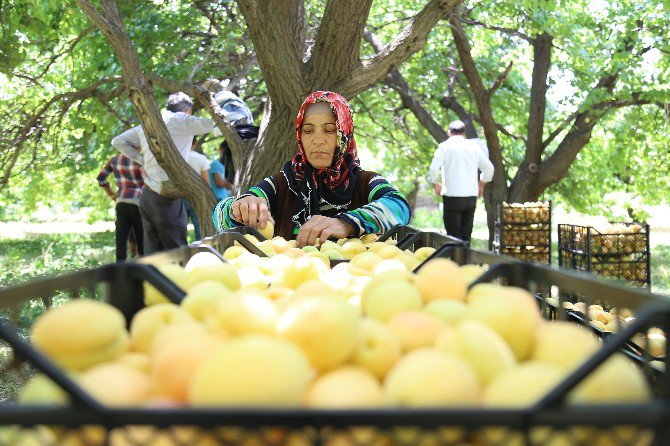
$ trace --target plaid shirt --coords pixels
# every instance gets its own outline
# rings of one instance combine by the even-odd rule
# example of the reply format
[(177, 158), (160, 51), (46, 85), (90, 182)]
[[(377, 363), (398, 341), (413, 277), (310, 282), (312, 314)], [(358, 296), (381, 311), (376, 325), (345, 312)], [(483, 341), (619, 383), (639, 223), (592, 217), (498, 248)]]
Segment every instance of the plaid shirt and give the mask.
[(116, 155), (106, 164), (97, 177), (98, 185), (104, 186), (109, 184), (107, 180), (108, 177), (113, 171), (118, 189), (117, 196), (117, 200), (139, 200), (144, 183), (141, 171), (141, 166), (123, 154)]

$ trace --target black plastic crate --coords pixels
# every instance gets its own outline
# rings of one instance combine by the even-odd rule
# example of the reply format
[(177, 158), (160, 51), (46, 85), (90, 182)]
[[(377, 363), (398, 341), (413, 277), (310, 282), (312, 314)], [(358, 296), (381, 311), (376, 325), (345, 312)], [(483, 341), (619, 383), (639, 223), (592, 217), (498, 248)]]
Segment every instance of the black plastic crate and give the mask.
[(606, 277), (614, 278), (626, 281), (634, 285), (651, 287), (650, 264), (649, 225), (645, 223), (611, 223), (616, 226), (631, 228), (633, 232), (602, 232), (594, 227), (568, 224), (558, 224), (559, 267), (581, 270)]
[(399, 244), (406, 238), (420, 232), (420, 230), (411, 226), (399, 225), (391, 228), (379, 237), (377, 241), (383, 242), (391, 240), (395, 240)]
[(465, 247), (469, 246), (469, 243), (457, 238), (431, 231), (420, 231), (403, 238), (397, 245), (401, 249), (407, 249), (414, 251), (423, 247), (431, 247), (437, 249), (441, 248), (443, 246), (461, 246)]
[[(509, 444), (510, 435), (520, 434), (523, 444), (547, 444), (546, 439), (559, 435), (573, 435), (574, 429), (586, 427), (613, 434), (611, 444), (625, 446), (633, 443), (613, 430), (624, 426), (637, 437), (650, 434), (657, 445), (670, 444), (670, 434), (666, 429), (670, 398), (670, 386), (666, 375), (650, 368), (644, 361), (640, 363), (654, 383), (655, 399), (646, 404), (568, 406), (563, 403), (566, 393), (609, 357), (623, 348), (632, 334), (653, 326), (667, 329), (670, 322), (670, 307), (666, 299), (643, 290), (635, 289), (575, 272), (557, 270), (463, 247), (448, 246), (436, 251), (435, 256), (451, 258), (460, 264), (489, 264), (489, 269), (477, 282), (495, 281), (523, 287), (538, 295), (540, 308), (546, 308), (548, 296), (557, 296), (560, 302), (562, 293), (581, 293), (588, 296), (607, 294), (617, 305), (628, 306), (638, 311), (635, 322), (622, 331), (606, 339), (601, 349), (541, 401), (531, 407), (515, 409), (454, 408), (329, 410), (261, 408), (257, 409), (113, 408), (101, 405), (80, 389), (78, 385), (30, 346), (8, 320), (0, 324), (0, 335), (17, 358), (26, 360), (32, 367), (45, 373), (70, 394), (73, 404), (65, 407), (35, 406), (19, 406), (9, 403), (0, 403), (0, 426), (59, 426), (55, 442), (38, 439), (37, 444), (59, 444), (64, 435), (78, 433), (83, 426), (98, 426), (105, 442), (113, 435), (126, 435), (129, 444), (145, 445), (147, 440), (132, 441), (132, 429), (137, 426), (154, 426), (157, 432), (173, 437), (176, 444), (197, 444), (197, 438), (212, 434), (218, 444), (249, 444), (270, 445), (289, 444), (288, 435), (299, 436), (298, 444), (322, 445), (344, 439), (350, 444), (363, 445), (391, 444), (414, 445), (436, 444), (443, 445), (482, 444), (474, 439), (484, 428), (501, 427), (509, 431), (496, 445)], [(60, 277), (39, 284), (35, 281), (9, 289), (0, 290), (0, 303), (12, 307), (28, 301), (48, 296), (61, 289), (115, 288), (116, 292), (100, 296), (113, 301), (141, 300), (142, 281), (146, 280), (161, 288), (161, 276), (152, 266), (128, 263)], [(575, 436), (569, 444), (591, 446), (594, 437)], [(196, 430), (189, 441), (169, 430), (190, 428)], [(465, 439), (457, 442), (452, 439), (453, 428), (463, 431)], [(540, 430), (546, 442), (530, 441)], [(559, 304), (556, 317), (565, 317), (565, 309)], [(547, 289), (547, 294), (537, 294), (538, 288)]]
[(504, 203), (497, 206), (494, 224), (494, 234), (493, 247), (494, 251), (504, 255), (512, 256), (522, 260), (547, 264), (551, 264), (551, 202), (529, 203)]
[[(665, 380), (663, 369), (657, 361), (665, 362), (665, 354), (654, 358), (647, 352), (648, 348), (638, 346), (632, 340), (633, 334), (645, 332), (650, 329), (660, 329), (669, 334), (670, 320), (648, 316), (649, 320), (641, 323), (637, 314), (633, 323), (645, 327), (637, 330), (617, 326), (617, 333), (601, 329), (590, 323), (595, 307), (602, 307), (604, 311), (613, 308), (625, 309), (634, 313), (651, 311), (645, 305), (670, 305), (670, 301), (667, 297), (650, 293), (643, 289), (632, 287), (621, 281), (599, 278), (577, 271), (568, 271), (525, 262), (496, 259), (493, 254), (455, 247), (446, 247), (436, 252), (432, 257), (447, 257), (462, 265), (469, 264), (492, 265), (475, 283), (495, 280), (505, 285), (517, 286), (529, 290), (537, 297), (543, 316), (547, 319), (567, 320), (578, 323), (587, 327), (604, 340), (615, 337), (621, 351), (632, 358), (648, 372), (650, 380), (658, 385), (660, 373)], [(577, 299), (585, 305), (585, 312), (572, 309), (570, 303)], [(618, 331), (625, 332), (625, 340), (621, 340)]]
[(198, 252), (207, 252), (212, 254), (219, 258), (220, 260), (225, 261), (221, 253), (213, 247), (207, 244), (196, 242), (196, 243), (166, 251), (161, 251), (134, 258), (131, 262), (150, 265), (158, 266), (166, 264), (178, 264), (182, 266), (185, 266), (189, 259)]
[(522, 227), (527, 226), (536, 228), (540, 225), (551, 223), (551, 201), (546, 202), (526, 203), (510, 203), (504, 202), (498, 205), (497, 213), (497, 217), (502, 224), (518, 225)]
[(252, 241), (243, 236), (248, 235), (252, 235), (260, 241), (266, 240), (266, 238), (255, 229), (249, 226), (244, 226), (225, 230), (213, 236), (204, 238), (194, 245), (207, 245), (216, 249), (219, 253), (223, 254), (227, 248), (231, 247), (237, 243), (253, 254), (263, 257), (267, 257)]

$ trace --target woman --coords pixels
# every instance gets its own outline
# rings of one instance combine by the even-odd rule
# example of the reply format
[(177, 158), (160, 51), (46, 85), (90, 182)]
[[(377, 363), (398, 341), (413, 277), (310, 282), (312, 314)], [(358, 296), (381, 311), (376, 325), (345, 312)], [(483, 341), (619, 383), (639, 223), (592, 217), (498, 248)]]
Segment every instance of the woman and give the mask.
[(322, 241), (332, 237), (337, 238), (358, 237), (367, 233), (381, 233), (396, 225), (407, 225), (410, 218), (410, 207), (403, 195), (378, 174), (360, 169), (353, 132), (352, 112), (346, 100), (337, 93), (326, 91), (317, 91), (307, 97), (300, 108), (296, 121), (297, 153), (279, 172), (267, 178), (238, 198), (230, 197), (217, 203), (213, 215), (214, 225), (220, 230), (241, 225), (264, 228), (269, 221), (275, 225), (275, 234), (288, 239), (295, 238), (297, 247), (315, 244), (317, 238)]

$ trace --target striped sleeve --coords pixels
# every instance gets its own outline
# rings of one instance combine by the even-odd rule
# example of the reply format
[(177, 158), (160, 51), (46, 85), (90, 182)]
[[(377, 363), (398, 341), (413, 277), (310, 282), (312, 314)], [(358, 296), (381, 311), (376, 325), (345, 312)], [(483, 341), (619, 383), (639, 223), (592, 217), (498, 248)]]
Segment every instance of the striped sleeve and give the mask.
[(273, 210), (276, 206), (276, 189), (272, 177), (267, 177), (259, 184), (250, 188), (248, 192), (237, 197), (228, 197), (223, 199), (217, 203), (212, 214), (212, 219), (217, 232), (239, 226), (243, 226), (243, 223), (234, 219), (231, 212), (233, 202), (241, 198), (248, 196), (255, 196), (263, 198), (268, 202), (270, 213), (274, 215)]
[(397, 225), (407, 225), (410, 220), (410, 208), (406, 199), (402, 193), (393, 187), (382, 177), (377, 175), (371, 179), (368, 185), (368, 204), (354, 210), (337, 215), (337, 217), (346, 221), (354, 227), (358, 229), (358, 236), (369, 233), (382, 233)]

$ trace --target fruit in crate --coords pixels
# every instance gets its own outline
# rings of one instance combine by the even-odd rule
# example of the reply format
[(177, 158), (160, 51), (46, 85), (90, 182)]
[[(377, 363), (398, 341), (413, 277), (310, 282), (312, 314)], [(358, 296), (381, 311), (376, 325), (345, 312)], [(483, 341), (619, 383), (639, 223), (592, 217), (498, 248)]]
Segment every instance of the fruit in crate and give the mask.
[(304, 398), (305, 392), (313, 376), (307, 356), (296, 344), (290, 341), (263, 334), (242, 335), (228, 342), (205, 360), (192, 377), (189, 390), (189, 403), (194, 406), (299, 406)]
[(467, 293), (467, 283), (460, 273), (458, 264), (451, 260), (444, 258), (436, 258), (423, 265), (416, 275), (415, 282), (425, 301), (428, 302), (439, 299), (450, 299), (464, 301)]
[(429, 347), (433, 345), (436, 337), (441, 330), (445, 325), (439, 318), (423, 311), (409, 311), (399, 313), (394, 316), (387, 322), (387, 326), (393, 331), (400, 340), (403, 348), (405, 352), (423, 347)]
[[(463, 286), (482, 268), (464, 268), (439, 258), (427, 262), (416, 274), (409, 271), (406, 264), (395, 257), (379, 261), (384, 246), (355, 261), (330, 266), (300, 249), (302, 256), (293, 258), (283, 253), (267, 259), (244, 253), (232, 258), (228, 266), (240, 279), (240, 289), (233, 291), (220, 282), (204, 280), (191, 288), (181, 305), (167, 303), (148, 306), (132, 317), (129, 334), (122, 316), (116, 323), (117, 336), (131, 338), (125, 349), (101, 363), (83, 367), (72, 376), (104, 404), (142, 406), (161, 398), (182, 406), (352, 407), (453, 407), (529, 405), (553, 388), (555, 375), (565, 376), (599, 348), (600, 340), (587, 328), (571, 322), (541, 320), (536, 298), (520, 288), (480, 283), (459, 297), (434, 292), (430, 280), (439, 279), (442, 287), (453, 287), (454, 281)], [(645, 401), (651, 396), (643, 374), (626, 358), (608, 360), (601, 373), (575, 388), (568, 400), (574, 403)], [(104, 324), (81, 324), (74, 337), (68, 324), (58, 325), (62, 338), (89, 339)], [(580, 305), (606, 326), (621, 317), (625, 310), (605, 312), (601, 307)], [(56, 307), (37, 320), (36, 327), (45, 325)], [(101, 307), (115, 315), (116, 309), (98, 301)], [(390, 244), (398, 256), (413, 257)], [(247, 282), (247, 271), (255, 273), (258, 280)], [(527, 385), (516, 392), (508, 382)], [(533, 375), (534, 370), (551, 370), (538, 377)], [(453, 277), (444, 282), (445, 270)], [(647, 333), (650, 340), (660, 332)], [(44, 334), (36, 336), (38, 345)]]
[(350, 359), (356, 349), (360, 331), (360, 317), (354, 307), (339, 298), (321, 297), (310, 297), (300, 299), (283, 311), (276, 321), (276, 332), (278, 336), (298, 345), (307, 356), (312, 366), (320, 370), (326, 370), (345, 363)]
[(407, 311), (420, 310), (423, 305), (423, 299), (419, 290), (414, 284), (400, 278), (383, 281), (369, 282), (367, 286), (361, 291), (361, 306), (363, 313), (369, 317), (385, 322), (389, 320), (397, 314)]
[(219, 261), (218, 264), (194, 266), (188, 273), (188, 282), (189, 284), (186, 290), (188, 290), (197, 284), (204, 281), (215, 281), (219, 282), (231, 290), (234, 291), (240, 288), (241, 282), (236, 269), (230, 264)]
[(192, 315), (182, 307), (175, 304), (167, 303), (165, 304), (158, 304), (143, 308), (133, 318), (130, 325), (130, 332), (131, 346), (134, 351), (145, 352), (149, 352), (155, 337), (164, 329), (169, 326), (179, 324), (191, 323), (195, 321)]
[[(32, 342), (35, 347), (63, 367), (74, 369), (83, 369), (101, 363), (112, 360), (124, 353), (128, 348), (128, 335), (124, 316), (119, 310), (109, 304), (89, 299), (75, 299), (62, 306), (52, 307), (38, 319), (32, 328)], [(82, 335), (73, 335), (77, 333)]]
[(645, 336), (643, 333), (638, 333), (632, 338), (632, 342), (640, 348), (646, 349), (649, 354), (654, 357), (663, 357), (666, 353), (666, 337), (663, 331), (650, 329)]
[(377, 378), (369, 371), (361, 366), (346, 365), (324, 373), (313, 380), (305, 395), (304, 402), (307, 407), (320, 408), (337, 408), (341, 409), (352, 408), (363, 408), (380, 407), (384, 405), (384, 396), (381, 384)]
[(102, 403), (109, 406), (122, 407), (140, 406), (150, 397), (152, 390), (152, 383), (148, 376), (135, 368), (118, 362), (108, 362), (91, 367), (82, 373), (77, 380), (81, 387)]
[(409, 407), (430, 407), (443, 406), (460, 407), (475, 406), (479, 401), (480, 385), (475, 370), (464, 360), (458, 357), (433, 348), (425, 348), (412, 351), (401, 357), (398, 361), (389, 371), (384, 381), (384, 392), (387, 400), (392, 406)]
[(18, 396), (17, 401), (21, 404), (30, 404), (39, 405), (43, 404), (52, 405), (67, 405), (70, 399), (68, 394), (47, 376), (40, 372), (29, 379), (20, 390)]
[(402, 354), (402, 345), (396, 334), (385, 324), (377, 320), (368, 318), (362, 318), (360, 324), (360, 336), (350, 362), (365, 368), (379, 379), (382, 380), (391, 366), (399, 359)]
[(219, 265), (223, 263), (221, 259), (218, 256), (211, 252), (205, 251), (195, 253), (184, 265), (184, 269), (188, 274), (193, 270), (203, 266)]
[(511, 348), (497, 332), (485, 324), (475, 320), (468, 319), (461, 322), (455, 327), (455, 339), (457, 343), (457, 350), (460, 354), (474, 369), (480, 382), (485, 386), (498, 376), (516, 365), (517, 361)]
[(529, 359), (554, 365), (564, 370), (571, 370), (599, 348), (600, 342), (596, 336), (586, 328), (574, 323), (566, 321), (541, 322), (535, 333), (535, 342)]
[[(517, 287), (500, 287), (496, 289), (491, 284), (477, 284), (470, 290), (468, 299), (471, 303), (467, 316), (486, 324), (500, 334), (510, 346), (517, 360), (524, 360), (529, 358), (534, 342), (536, 333), (541, 321), (541, 317), (538, 311), (536, 300), (528, 291)], [(477, 297), (469, 296), (474, 293)]]
[[(165, 264), (157, 267), (157, 269), (171, 281), (185, 291), (187, 291), (190, 283), (189, 275), (185, 268), (176, 264)], [(144, 302), (146, 306), (162, 303), (170, 302), (169, 299), (148, 282), (144, 282)]]
[(268, 240), (273, 238), (274, 234), (274, 225), (271, 221), (267, 221), (265, 227), (263, 228), (257, 228), (261, 235), (262, 235)]

